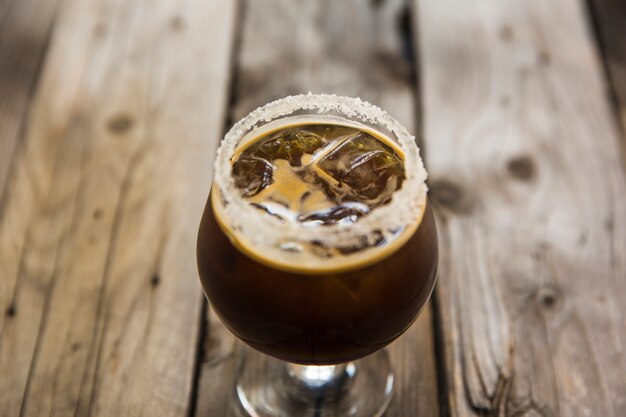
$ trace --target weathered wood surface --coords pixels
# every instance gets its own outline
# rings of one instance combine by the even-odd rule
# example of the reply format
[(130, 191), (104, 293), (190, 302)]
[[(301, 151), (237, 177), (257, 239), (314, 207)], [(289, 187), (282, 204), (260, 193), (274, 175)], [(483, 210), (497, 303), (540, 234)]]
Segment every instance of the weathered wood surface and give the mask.
[[(12, 166), (0, 212), (1, 333), (0, 338), (0, 416), (188, 416), (195, 374), (198, 332), (203, 303), (195, 265), (195, 238), (198, 222), (210, 182), (211, 155), (221, 134), (226, 105), (234, 24), (234, 3), (190, 0), (182, 8), (179, 1), (64, 1), (58, 9), (45, 66), (27, 113), (28, 121), (17, 141), (23, 142)], [(13, 51), (31, 51), (38, 58), (49, 14), (54, 2), (39, 2), (40, 6), (20, 1), (12, 1), (26, 20), (31, 12), (32, 21), (0, 41), (0, 76), (13, 58)], [(3, 95), (2, 102), (26, 107), (22, 93), (35, 85), (28, 64), (11, 79), (3, 79), (0, 93), (11, 87), (16, 96)], [(20, 20), (2, 13), (3, 35)]]
[[(57, 0), (6, 0), (0, 4), (0, 124), (1, 128), (0, 151), (0, 201), (3, 194), (8, 173), (14, 160), (14, 156), (28, 116), (28, 109), (38, 78), (48, 44), (49, 34), (56, 10)], [(0, 297), (10, 291), (3, 287), (3, 283), (0, 279)]]
[[(385, 108), (413, 131), (423, 129), (426, 161), (441, 234), (441, 269), (434, 328), (430, 306), (408, 333), (389, 348), (398, 377), (394, 399), (386, 416), (626, 416), (626, 322), (623, 305), (626, 298), (626, 217), (624, 149), (615, 113), (626, 127), (625, 4), (619, 0), (591, 0), (609, 77), (607, 81), (584, 0), (488, 0), (480, 2), (412, 0), (412, 16), (403, 0), (242, 1), (0, 0), (0, 416), (231, 416), (240, 414), (233, 396), (233, 379), (241, 346), (213, 315), (206, 316), (195, 269), (194, 248), (197, 224), (210, 181), (213, 154), (229, 114), (230, 123), (269, 100), (309, 90), (359, 96)], [(435, 356), (433, 335), (438, 332), (441, 351)], [(439, 357), (440, 387), (438, 393), (435, 363)], [(236, 81), (228, 103), (231, 75)], [(411, 44), (411, 15), (416, 45)], [(415, 116), (421, 103), (424, 119)]]
[[(605, 60), (609, 81), (611, 83), (610, 90), (617, 112), (622, 124), (623, 132), (626, 132), (626, 1), (622, 0), (588, 0), (592, 11), (592, 16), (595, 22), (598, 38)], [(626, 160), (626, 149), (624, 151), (624, 160)], [(626, 148), (626, 142), (623, 146)]]
[[(56, 1), (38, 1), (40, 7), (37, 14), (32, 13), (33, 1), (4, 1), (0, 6), (0, 127), (1, 131), (0, 144), (0, 234), (5, 228), (5, 233), (11, 233), (6, 226), (2, 226), (5, 215), (4, 203), (7, 198), (6, 181), (12, 167), (15, 167), (17, 150), (22, 142), (28, 116), (28, 110), (37, 81), (48, 44), (49, 33), (56, 7)], [(25, 387), (27, 374), (11, 374), (0, 359), (0, 403), (0, 416), (8, 415), (7, 409), (19, 409), (21, 398), (20, 390)], [(15, 276), (5, 276), (5, 269), (0, 278), (0, 352), (2, 351), (4, 322), (15, 314), (15, 307), (12, 303), (12, 297), (15, 286)], [(15, 255), (19, 248), (9, 253), (0, 252), (0, 261)], [(4, 241), (9, 236), (0, 236), (0, 241)], [(4, 269), (0, 264), (0, 270)]]
[(426, 158), (431, 184), (431, 197), (438, 209), (442, 256), (438, 291), (445, 356), (445, 389), (452, 416), (626, 416), (626, 323), (623, 306), (626, 299), (626, 225), (625, 172), (620, 156), (617, 125), (606, 94), (603, 72), (584, 3), (578, 0), (551, 1), (537, 0), (438, 1), (416, 0)]
[[(415, 114), (412, 51), (408, 29), (410, 17), (406, 3), (398, 0), (366, 4), (359, 0), (303, 2), (288, 0), (254, 0), (246, 3), (240, 29), (242, 37), (237, 57), (237, 71), (231, 120), (236, 120), (266, 102), (288, 95), (312, 91), (357, 96), (377, 104), (396, 117), (411, 130), (415, 131)], [(397, 377), (394, 398), (385, 416), (438, 416), (439, 412), (430, 306), (410, 330), (390, 347), (391, 358)], [(210, 315), (205, 360), (201, 373), (196, 417), (237, 415), (238, 408), (234, 402), (233, 373), (237, 360), (238, 345), (221, 325)]]

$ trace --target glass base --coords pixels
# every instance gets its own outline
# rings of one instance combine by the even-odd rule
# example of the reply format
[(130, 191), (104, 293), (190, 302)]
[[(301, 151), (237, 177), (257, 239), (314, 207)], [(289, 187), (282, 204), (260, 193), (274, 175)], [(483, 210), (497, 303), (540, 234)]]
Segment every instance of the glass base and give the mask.
[(254, 351), (247, 348), (238, 371), (236, 390), (241, 406), (250, 417), (380, 417), (386, 409), (391, 399), (394, 378), (387, 353), (384, 349), (358, 361), (340, 365), (322, 366), (310, 366), (291, 364)]

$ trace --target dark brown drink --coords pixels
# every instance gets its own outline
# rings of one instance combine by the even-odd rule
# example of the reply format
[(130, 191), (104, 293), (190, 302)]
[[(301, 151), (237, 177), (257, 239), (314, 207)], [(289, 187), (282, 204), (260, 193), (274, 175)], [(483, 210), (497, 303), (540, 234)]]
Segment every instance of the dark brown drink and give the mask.
[(367, 236), (340, 243), (323, 238), (332, 229), (356, 227), (402, 192), (405, 175), (402, 150), (377, 132), (333, 123), (303, 123), (286, 125), (253, 138), (240, 146), (231, 159), (233, 180), (243, 199), (257, 210), (247, 216), (258, 216), (259, 223), (270, 217), (278, 224), (292, 224), (293, 228), (301, 228), (303, 236), (319, 235), (319, 239), (272, 239), (280, 243), (280, 250), (269, 251), (258, 244), (251, 244), (241, 231), (231, 227), (222, 211), (228, 209), (219, 189), (213, 189), (203, 215), (198, 238), (198, 264), (202, 284), (212, 306), (225, 324), (233, 333), (257, 350), (287, 361), (305, 364), (334, 364), (357, 359), (375, 352), (394, 340), (411, 325), (428, 299), (434, 285), (438, 259), (436, 230), (433, 215), (424, 195), (420, 217), (401, 227), (368, 230)]

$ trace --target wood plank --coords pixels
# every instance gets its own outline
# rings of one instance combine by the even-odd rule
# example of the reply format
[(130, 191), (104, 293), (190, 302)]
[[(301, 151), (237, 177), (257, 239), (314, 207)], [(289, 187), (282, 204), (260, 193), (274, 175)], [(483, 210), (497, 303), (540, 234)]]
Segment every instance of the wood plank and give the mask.
[[(46, 51), (57, 4), (57, 0), (7, 0), (0, 4), (0, 127), (2, 133), (0, 137), (0, 219), (4, 214), (1, 204), (7, 193), (5, 186), (12, 167), (16, 151), (23, 142), (24, 132), (28, 113), (27, 110), (31, 102), (33, 91), (37, 83)], [(9, 305), (16, 281), (4, 276), (0, 281), (0, 307)], [(0, 329), (2, 329), (6, 313), (4, 309), (0, 313)], [(0, 403), (3, 403), (3, 395), (2, 384), (0, 381)]]
[(442, 257), (438, 290), (446, 369), (445, 387), (452, 416), (626, 416), (626, 355), (626, 320), (622, 306), (626, 298), (626, 228), (625, 171), (620, 159), (618, 134), (604, 89), (603, 72), (581, 1), (505, 0), (466, 1), (462, 0), (416, 1), (426, 157), (431, 177), (431, 197), (437, 208), (441, 237)]
[(209, 169), (225, 115), (235, 12), (233, 3), (163, 0), (157, 2), (91, 1), (67, 0), (59, 13), (45, 70), (33, 102), (23, 151), (18, 155), (3, 206), (0, 227), (0, 277), (17, 282), (10, 300), (1, 306), (7, 313), (0, 340), (0, 414), (4, 416), (68, 415), (187, 416), (190, 406), (202, 304), (195, 263), (195, 239), (199, 219), (210, 182)]
[(210, 307), (206, 312), (207, 319), (205, 325), (205, 341), (202, 347), (202, 360), (198, 378), (197, 404), (194, 416), (200, 417), (225, 416), (236, 417), (243, 416), (235, 396), (235, 380), (237, 367), (240, 362), (242, 351), (242, 343), (238, 342), (233, 334), (222, 324)]
[[(23, 1), (9, 0), (0, 4), (0, 126), (2, 130), (0, 141), (0, 233), (4, 228), (6, 233), (10, 233), (24, 225), (16, 224), (5, 227), (1, 219), (6, 215), (2, 202), (7, 198), (8, 191), (6, 185), (18, 149), (24, 141), (25, 129), (28, 113), (28, 108), (32, 100), (33, 91), (38, 81), (49, 42), (50, 33), (57, 4), (57, 0), (47, 1)], [(24, 239), (15, 238), (11, 247), (3, 246), (0, 255), (1, 270), (0, 279), (0, 348), (2, 345), (4, 322), (15, 314), (15, 308), (11, 299), (15, 289), (17, 264), (12, 270), (4, 268), (5, 264), (4, 259), (17, 259)], [(14, 408), (19, 406), (20, 396), (15, 393), (24, 387), (25, 379), (23, 374), (22, 379), (0, 378), (0, 415), (7, 415), (3, 407)], [(0, 374), (5, 375), (6, 369), (0, 361)], [(35, 2), (39, 6), (35, 11)]]
[[(607, 70), (618, 115), (622, 124), (623, 132), (626, 132), (626, 3), (622, 0), (589, 0), (591, 10), (595, 22), (595, 26), (605, 61)], [(626, 161), (626, 144), (624, 144), (624, 156)]]
[[(0, 196), (2, 196), (15, 151), (22, 136), (28, 107), (39, 76), (57, 6), (57, 0), (6, 0), (0, 4), (0, 125), (2, 129), (2, 137), (0, 141)], [(4, 289), (0, 282), (0, 295)]]
[[(366, 3), (359, 0), (302, 2), (287, 0), (247, 1), (242, 24), (243, 30), (239, 52), (232, 115), (233, 122), (266, 102), (288, 95), (312, 91), (357, 96), (376, 104), (387, 110), (411, 130), (415, 130), (415, 114), (412, 51), (406, 25), (409, 17), (405, 2), (398, 0)], [(389, 348), (397, 379), (394, 397), (386, 416), (439, 416), (430, 306), (410, 330)], [(238, 409), (233, 396), (233, 371), (240, 346), (231, 340), (224, 342), (222, 336), (226, 331), (212, 320), (209, 324), (209, 336), (212, 328), (221, 336), (209, 338), (202, 374), (196, 416), (237, 415)]]

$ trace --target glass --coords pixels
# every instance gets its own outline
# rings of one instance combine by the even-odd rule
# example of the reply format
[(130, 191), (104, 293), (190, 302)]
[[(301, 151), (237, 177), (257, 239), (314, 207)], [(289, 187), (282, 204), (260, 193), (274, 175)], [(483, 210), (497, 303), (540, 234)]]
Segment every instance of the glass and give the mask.
[[(197, 255), (200, 278), (205, 292), (214, 310), (230, 331), (252, 348), (247, 350), (238, 370), (236, 392), (243, 409), (251, 416), (381, 416), (390, 402), (393, 386), (393, 374), (385, 347), (410, 327), (429, 298), (435, 283), (438, 258), (436, 225), (426, 195), (425, 172), (412, 136), (396, 121), (378, 108), (353, 98), (309, 94), (278, 100), (256, 110), (237, 123), (226, 136), (216, 159), (214, 183), (203, 215), (198, 236)], [(282, 223), (269, 224), (269, 215), (249, 206), (234, 187), (231, 175), (233, 159), (240, 145), (277, 127), (327, 122), (355, 127), (391, 141), (404, 153), (405, 179), (389, 203), (376, 208), (352, 224), (292, 230)], [(308, 256), (303, 265), (288, 261), (295, 241), (319, 243), (364, 238), (360, 234), (389, 234), (391, 243), (383, 250), (369, 247), (336, 263)], [(282, 252), (274, 256), (251, 251), (257, 242), (276, 242)]]

